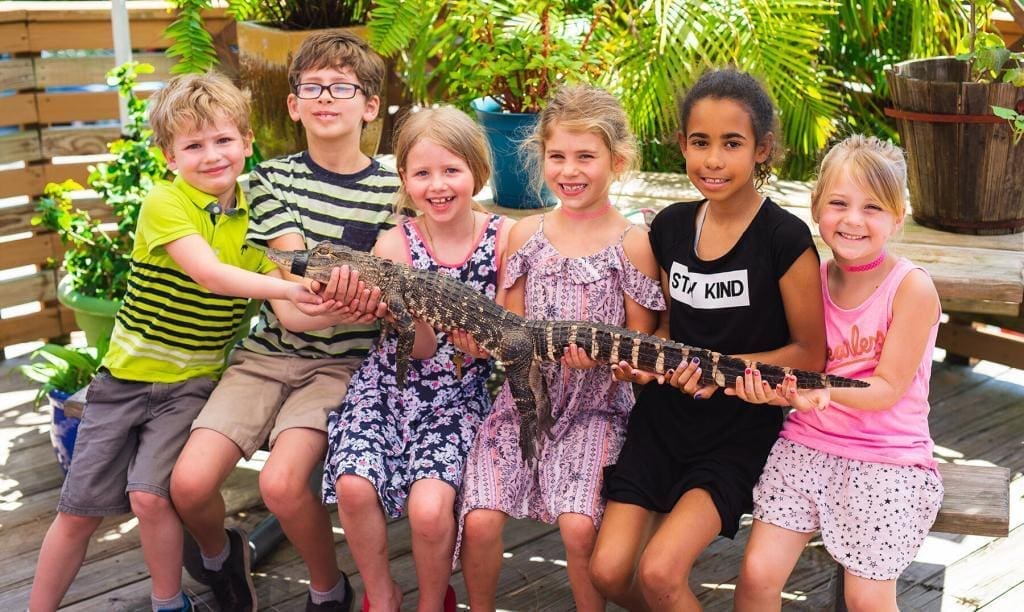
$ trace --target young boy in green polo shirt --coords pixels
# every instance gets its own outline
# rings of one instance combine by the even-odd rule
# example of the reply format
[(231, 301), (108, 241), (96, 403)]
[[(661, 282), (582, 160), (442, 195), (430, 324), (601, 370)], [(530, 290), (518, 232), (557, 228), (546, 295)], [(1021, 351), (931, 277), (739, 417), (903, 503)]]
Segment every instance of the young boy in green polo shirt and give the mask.
[(329, 313), (331, 306), (303, 285), (285, 280), (260, 250), (247, 247), (248, 205), (236, 181), (252, 148), (248, 100), (226, 77), (209, 74), (174, 77), (155, 97), (149, 112), (155, 144), (161, 147), (177, 179), (155, 186), (141, 207), (132, 256), (132, 275), (100, 373), (91, 383), (73, 458), (60, 495), (57, 515), (43, 540), (28, 607), (33, 612), (55, 610), (82, 565), (90, 538), (105, 516), (132, 511), (137, 517), (144, 557), (152, 578), (153, 610), (189, 610), (192, 604), (181, 592), (182, 526), (169, 498), (169, 478), (175, 461), (189, 434), (190, 425), (205, 403), (223, 369), (224, 351), (242, 320), (249, 298), (271, 299), (285, 321)]

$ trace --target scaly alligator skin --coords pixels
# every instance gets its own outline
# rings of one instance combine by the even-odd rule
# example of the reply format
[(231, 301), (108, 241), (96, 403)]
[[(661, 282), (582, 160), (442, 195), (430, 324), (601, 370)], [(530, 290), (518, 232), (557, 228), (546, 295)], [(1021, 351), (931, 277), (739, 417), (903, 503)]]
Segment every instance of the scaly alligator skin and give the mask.
[(750, 361), (609, 325), (584, 321), (558, 321), (528, 320), (503, 308), (464, 284), (436, 273), (416, 269), (342, 246), (323, 242), (308, 251), (267, 250), (268, 258), (297, 275), (326, 283), (333, 268), (345, 265), (359, 272), (360, 278), (369, 286), (377, 286), (394, 318), (397, 335), (397, 383), (404, 384), (409, 355), (415, 338), (414, 316), (441, 330), (464, 329), (473, 335), (479, 345), (504, 362), (508, 382), (520, 419), (520, 444), (524, 461), (534, 458), (537, 430), (549, 432), (551, 417), (550, 405), (539, 363), (558, 361), (568, 345), (575, 344), (587, 351), (592, 358), (603, 363), (629, 362), (634, 368), (660, 373), (675, 369), (694, 357), (700, 359), (701, 383), (726, 386), (749, 367), (759, 369), (762, 379), (775, 386), (788, 374), (796, 375), (798, 388), (867, 387), (867, 383), (847, 378)]

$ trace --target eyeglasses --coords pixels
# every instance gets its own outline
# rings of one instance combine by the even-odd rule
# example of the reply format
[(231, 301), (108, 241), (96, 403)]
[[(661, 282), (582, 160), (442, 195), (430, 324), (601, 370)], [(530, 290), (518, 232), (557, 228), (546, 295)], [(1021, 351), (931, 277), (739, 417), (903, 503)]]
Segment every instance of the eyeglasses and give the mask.
[(301, 99), (316, 99), (320, 98), (324, 90), (328, 90), (332, 98), (337, 99), (350, 99), (354, 97), (359, 90), (365, 91), (361, 86), (351, 83), (340, 82), (324, 85), (317, 83), (301, 83), (296, 86), (296, 96)]

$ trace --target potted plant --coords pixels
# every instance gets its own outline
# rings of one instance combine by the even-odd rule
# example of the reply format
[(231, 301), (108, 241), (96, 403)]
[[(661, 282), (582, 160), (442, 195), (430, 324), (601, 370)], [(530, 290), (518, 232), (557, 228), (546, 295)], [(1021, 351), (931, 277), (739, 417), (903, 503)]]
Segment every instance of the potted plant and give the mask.
[(108, 84), (117, 87), (121, 95), (127, 99), (129, 120), (123, 128), (123, 137), (108, 144), (108, 150), (116, 157), (112, 161), (91, 166), (87, 183), (113, 210), (117, 223), (116, 231), (104, 230), (102, 221), (92, 218), (88, 212), (75, 207), (69, 193), (83, 188), (73, 180), (48, 184), (37, 206), (38, 213), (31, 222), (57, 233), (66, 248), (63, 265), (66, 274), (58, 286), (58, 301), (75, 311), (76, 322), (86, 334), (88, 344), (97, 345), (110, 335), (114, 317), (126, 288), (135, 229), (142, 200), (157, 180), (167, 176), (166, 163), (160, 151), (149, 144), (150, 130), (144, 126), (146, 104), (132, 92), (138, 73), (152, 72), (152, 65), (129, 62), (108, 72)]
[[(241, 82), (252, 96), (252, 124), (255, 142), (260, 156), (267, 158), (294, 153), (306, 148), (304, 130), (288, 116), (285, 101), (290, 92), (287, 76), (288, 68), (294, 53), (303, 40), (313, 31), (329, 28), (345, 28), (361, 38), (367, 39), (365, 23), (371, 0), (235, 0), (229, 3), (228, 12), (236, 21)], [(176, 41), (168, 50), (168, 54), (181, 59), (172, 71), (179, 72), (205, 71), (216, 63), (213, 41), (203, 26), (201, 11), (212, 6), (211, 0), (174, 0), (180, 12), (178, 18), (164, 33)], [(361, 151), (372, 156), (377, 152), (383, 133), (386, 114), (383, 110), (377, 119), (364, 127), (361, 139)], [(387, 108), (383, 101), (386, 96), (382, 91), (382, 110)]]
[(51, 408), (51, 419), (50, 438), (61, 470), (66, 474), (70, 463), (81, 415), (79, 410), (76, 414), (65, 402), (90, 382), (100, 365), (106, 344), (101, 347), (65, 347), (53, 344), (46, 344), (33, 353), (31, 362), (18, 368), (23, 375), (40, 385), (34, 402), (38, 408), (45, 399)]
[(500, 0), (496, 2), (427, 0), (413, 4), (399, 0), (378, 0), (368, 22), (371, 43), (381, 54), (398, 58), (402, 76), (416, 101), (424, 102), (442, 99), (464, 109), (475, 111), (489, 138), (495, 163), (494, 180), (495, 201), (502, 206), (525, 208), (554, 203), (549, 193), (545, 202), (532, 190), (517, 151), (518, 143), (532, 128), (542, 104), (557, 87), (565, 82), (595, 80), (611, 63), (605, 46), (597, 44), (594, 35), (602, 22), (604, 2), (549, 2), (541, 0)]
[[(903, 145), (908, 156), (908, 179), (914, 220), (923, 225), (953, 232), (980, 234), (1002, 234), (1024, 231), (1024, 158), (1024, 147), (1017, 144), (1024, 129), (1024, 53), (1011, 53), (998, 35), (978, 31), (977, 8), (972, 2), (970, 20), (971, 31), (957, 56), (905, 61), (893, 67), (887, 74), (892, 104), (885, 114), (897, 119)], [(981, 10), (982, 21), (987, 20), (987, 10)]]

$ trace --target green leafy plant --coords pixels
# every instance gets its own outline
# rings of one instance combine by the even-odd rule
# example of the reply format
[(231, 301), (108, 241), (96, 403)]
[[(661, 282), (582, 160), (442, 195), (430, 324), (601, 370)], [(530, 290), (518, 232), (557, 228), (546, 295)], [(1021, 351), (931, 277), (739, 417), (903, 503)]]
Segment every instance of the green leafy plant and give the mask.
[[(253, 21), (270, 24), (289, 30), (298, 30), (348, 26), (365, 22), (370, 5), (370, 0), (228, 0), (227, 13), (237, 21)], [(164, 35), (175, 42), (166, 50), (167, 56), (180, 58), (171, 70), (173, 74), (205, 72), (217, 64), (218, 60), (212, 37), (205, 28), (202, 12), (213, 7), (213, 0), (172, 0), (178, 11), (177, 19), (165, 29)]]
[(228, 12), (237, 20), (250, 20), (273, 24), (284, 29), (297, 30), (347, 26), (365, 23), (371, 0), (228, 0)]
[(212, 37), (205, 28), (201, 12), (211, 6), (210, 0), (175, 0), (179, 16), (165, 29), (164, 35), (175, 42), (165, 51), (169, 57), (176, 57), (180, 60), (170, 69), (175, 74), (206, 72), (219, 62)]
[(55, 391), (70, 395), (84, 387), (90, 382), (100, 366), (107, 346), (99, 347), (66, 347), (54, 344), (46, 344), (33, 352), (31, 363), (17, 367), (18, 371), (26, 377), (40, 385), (34, 400), (38, 408), (51, 392)]
[[(1006, 46), (1003, 38), (990, 32), (978, 32), (979, 24), (988, 21), (993, 6), (991, 2), (976, 2), (970, 3), (970, 30), (968, 36), (958, 45), (956, 59), (968, 62), (968, 71), (972, 80), (981, 83), (1005, 82), (1019, 88), (1024, 87), (1024, 52), (1011, 52)], [(1013, 134), (1015, 144), (1019, 144), (1024, 136), (1024, 98), (1020, 98), (1014, 108), (991, 105), (993, 114), (1007, 121)]]
[(993, 114), (1008, 121), (1012, 130), (1015, 144), (1019, 144), (1024, 137), (1024, 101), (1018, 103), (1017, 109), (1013, 109), (992, 105)]
[(476, 0), (427, 0), (416, 3), (399, 0), (378, 0), (369, 20), (371, 45), (383, 55), (398, 57), (403, 77), (414, 97), (423, 102), (441, 99), (466, 109), (475, 98), (491, 96), (508, 112), (536, 112), (556, 87), (565, 82), (594, 81), (611, 65), (610, 47), (596, 42), (594, 35), (610, 9), (605, 2), (518, 0), (483, 2)]
[(102, 222), (92, 218), (89, 213), (74, 206), (69, 193), (83, 188), (73, 180), (48, 184), (37, 206), (38, 215), (32, 218), (31, 223), (57, 232), (66, 249), (63, 265), (71, 280), (71, 289), (88, 296), (117, 300), (125, 293), (135, 230), (142, 201), (158, 179), (167, 178), (167, 167), (161, 151), (148, 143), (151, 132), (145, 125), (146, 102), (138, 98), (133, 91), (138, 74), (152, 72), (153, 66), (129, 62), (108, 72), (108, 84), (115, 86), (128, 105), (128, 122), (123, 127), (123, 137), (108, 144), (108, 150), (116, 157), (112, 161), (91, 166), (87, 183), (112, 208), (118, 229), (112, 233), (102, 228)]

